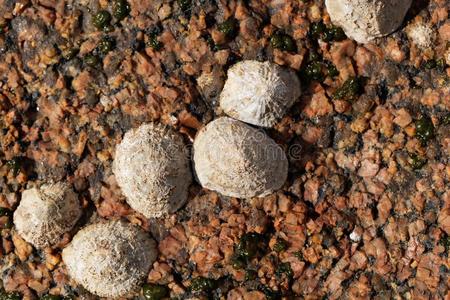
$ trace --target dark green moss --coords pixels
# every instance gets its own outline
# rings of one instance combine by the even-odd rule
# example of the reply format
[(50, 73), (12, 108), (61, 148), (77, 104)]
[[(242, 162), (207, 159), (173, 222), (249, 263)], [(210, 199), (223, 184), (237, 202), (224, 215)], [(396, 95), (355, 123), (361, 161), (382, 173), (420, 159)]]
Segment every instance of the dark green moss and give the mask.
[(426, 69), (430, 70), (432, 69), (436, 69), (440, 72), (442, 72), (445, 70), (446, 64), (444, 59), (442, 58), (438, 59), (431, 59), (423, 63), (423, 67)]
[(410, 154), (410, 163), (411, 167), (415, 170), (421, 169), (427, 162), (427, 159), (421, 157), (415, 154)]
[(434, 137), (434, 127), (432, 122), (430, 118), (429, 118), (425, 116), (415, 122), (416, 130), (415, 136), (423, 143), (427, 142)]
[(235, 269), (241, 269), (247, 266), (247, 265), (253, 258), (262, 256), (267, 249), (267, 241), (264, 235), (253, 233), (246, 233), (241, 237), (239, 242), (235, 246), (233, 255), (230, 262)]
[(208, 34), (204, 36), (204, 38), (208, 44), (209, 47), (211, 51), (215, 51), (214, 52), (219, 50), (226, 49), (226, 46), (222, 45), (217, 45), (214, 41), (211, 35), (209, 34)]
[(245, 277), (245, 281), (255, 280), (257, 277), (258, 276), (256, 271), (251, 269), (247, 269), (246, 272)]
[(450, 113), (448, 114), (447, 115), (443, 117), (442, 122), (442, 124), (447, 125), (449, 125), (450, 123)]
[(337, 89), (333, 96), (334, 99), (338, 99), (343, 100), (352, 101), (356, 100), (358, 96), (362, 93), (362, 88), (363, 90), (361, 79), (357, 77), (352, 77), (347, 80), (344, 83), (341, 87)]
[(333, 25), (328, 27), (321, 21), (319, 22), (315, 22), (310, 25), (309, 34), (312, 38), (319, 39), (319, 38), (326, 42), (339, 41), (345, 40), (347, 38), (342, 28)]
[(212, 279), (202, 277), (198, 277), (193, 279), (192, 279), (190, 287), (189, 287), (191, 291), (198, 292), (208, 292), (216, 288), (216, 281)]
[(320, 62), (322, 59), (321, 55), (315, 50), (317, 49), (309, 49), (308, 55), (307, 58), (307, 62)]
[(110, 25), (112, 24), (109, 24), (105, 25), (102, 29), (105, 33), (109, 33), (114, 31), (114, 26)]
[(177, 0), (179, 6), (182, 11), (188, 11), (190, 9), (191, 5), (191, 0)]
[(423, 67), (427, 69), (434, 69), (436, 66), (436, 60), (432, 59), (429, 60), (423, 63)]
[(275, 275), (278, 277), (281, 277), (284, 273), (288, 278), (292, 278), (293, 274), (292, 267), (291, 269), (290, 263), (286, 262), (287, 263), (282, 263), (278, 265)]
[(219, 24), (218, 25), (217, 30), (224, 34), (227, 39), (232, 39), (237, 35), (239, 27), (238, 21), (234, 18), (230, 18)]
[(330, 42), (333, 41), (334, 36), (332, 32), (333, 31), (331, 31), (327, 29), (321, 36), (321, 39), (326, 42)]
[(311, 23), (309, 31), (310, 36), (314, 38), (320, 38), (320, 37), (326, 30), (327, 29), (325, 25), (322, 21), (318, 22)]
[(1, 289), (0, 294), (0, 300), (18, 300), (22, 299), (21, 295), (19, 293), (15, 292), (8, 293), (3, 289)]
[(22, 165), (22, 158), (20, 157), (15, 157), (12, 159), (7, 161), (6, 164), (11, 171), (13, 172), (14, 176), (18, 175), (19, 171), (20, 172)]
[(115, 43), (113, 39), (109, 37), (105, 37), (99, 42), (98, 47), (97, 46), (99, 52), (104, 55), (113, 50)]
[(100, 10), (93, 16), (92, 21), (93, 24), (96, 28), (101, 29), (110, 24), (112, 18), (110, 13), (108, 11), (104, 10)]
[(47, 294), (40, 298), (42, 300), (62, 300), (63, 298), (62, 296), (56, 295)]
[(6, 208), (0, 208), (0, 217), (2, 217), (2, 219), (0, 222), (0, 229), (8, 229), (12, 228), (13, 224), (12, 219), (12, 211)]
[(76, 57), (76, 56), (79, 52), (79, 49), (74, 47), (69, 48), (63, 55), (63, 58), (67, 60), (70, 60)]
[(439, 58), (441, 59), (436, 60), (436, 67), (439, 72), (444, 72), (446, 65), (445, 60), (443, 58)]
[(261, 285), (259, 288), (259, 290), (265, 294), (267, 300), (278, 300), (282, 298), (282, 296), (280, 292), (279, 291), (275, 291), (271, 289), (265, 285)]
[(309, 63), (305, 66), (304, 72), (304, 76), (306, 80), (311, 81), (315, 80), (319, 81), (323, 81), (324, 79), (324, 75), (322, 71), (322, 63), (318, 61), (313, 61)]
[(124, 19), (129, 15), (130, 11), (130, 7), (127, 1), (125, 0), (114, 0), (113, 3), (112, 8), (113, 14), (116, 19), (120, 21)]
[(340, 27), (334, 26), (332, 26), (329, 30), (333, 36), (333, 41), (338, 42), (345, 40), (347, 37), (345, 34), (344, 30)]
[(245, 258), (235, 255), (233, 255), (230, 262), (233, 267), (233, 268), (237, 269), (241, 269), (245, 267), (246, 266), (246, 262)]
[(10, 216), (11, 214), (11, 210), (8, 209), (3, 207), (0, 207), (0, 217), (6, 216)]
[(277, 240), (273, 247), (273, 250), (277, 252), (281, 252), (286, 250), (288, 247), (288, 242), (283, 239), (279, 238), (277, 238)]
[(300, 260), (303, 260), (304, 259), (303, 255), (301, 251), (298, 251), (294, 253), (294, 256)]
[(279, 49), (283, 51), (293, 52), (296, 51), (296, 45), (294, 41), (289, 35), (279, 33), (275, 33), (277, 34), (273, 34), (270, 38), (270, 41), (271, 47), (275, 49)]
[(152, 33), (149, 35), (149, 39), (147, 45), (151, 47), (152, 48), (157, 51), (161, 49), (163, 46), (162, 41), (161, 43), (158, 39), (158, 35), (154, 33)]
[(339, 72), (334, 64), (330, 62), (326, 62), (327, 70), (328, 72), (328, 76), (333, 77), (335, 77), (339, 75)]
[(261, 255), (267, 249), (267, 244), (263, 235), (256, 233), (245, 233), (241, 238), (239, 242), (235, 247), (234, 255), (237, 257), (242, 259), (246, 261), (250, 260), (255, 257)]
[(97, 55), (91, 54), (87, 54), (84, 58), (84, 62), (87, 66), (94, 67), (98, 65), (100, 61), (99, 57)]
[(327, 42), (336, 41), (341, 41), (346, 39), (346, 36), (342, 28), (334, 26), (330, 26), (332, 27), (326, 29), (322, 36), (322, 39)]
[(11, 217), (7, 217), (9, 218), (6, 218), (0, 222), (0, 229), (11, 229), (13, 226), (13, 222)]
[(142, 290), (144, 298), (148, 300), (160, 300), (169, 295), (169, 291), (167, 287), (162, 285), (150, 284), (145, 284)]
[(282, 35), (280, 34), (273, 34), (270, 38), (270, 43), (273, 48), (278, 49), (282, 49), (284, 47)]

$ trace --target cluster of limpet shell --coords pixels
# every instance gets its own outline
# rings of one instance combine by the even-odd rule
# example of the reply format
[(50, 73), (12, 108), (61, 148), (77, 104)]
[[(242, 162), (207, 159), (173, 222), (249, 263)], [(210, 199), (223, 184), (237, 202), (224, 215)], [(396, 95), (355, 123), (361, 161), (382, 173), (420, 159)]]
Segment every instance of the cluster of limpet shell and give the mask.
[[(243, 61), (229, 71), (229, 80), (248, 82), (256, 81), (259, 86), (269, 85), (263, 98), (255, 96), (247, 99), (247, 107), (240, 107), (241, 115), (232, 113), (232, 106), (240, 102), (244, 94), (233, 96), (232, 100), (226, 88), (221, 97), (226, 112), (235, 118), (221, 117), (211, 122), (199, 131), (193, 145), (193, 163), (197, 180), (205, 188), (216, 191), (225, 196), (244, 198), (267, 195), (282, 187), (287, 177), (288, 163), (284, 150), (262, 131), (243, 122), (271, 126), (284, 115), (300, 95), (299, 81), (293, 72), (269, 62)], [(187, 201), (189, 187), (192, 181), (189, 153), (181, 135), (169, 127), (155, 123), (147, 123), (125, 133), (121, 143), (117, 145), (112, 170), (128, 204), (135, 210), (148, 218), (159, 218), (175, 212)], [(101, 221), (89, 225), (77, 232), (68, 246), (63, 249), (62, 257), (71, 278), (90, 292), (102, 297), (125, 297), (134, 293), (143, 282), (157, 256), (156, 244), (147, 232), (124, 221)], [(81, 209), (77, 195), (68, 183), (57, 183), (23, 191), (21, 203), (13, 216), (17, 231), (23, 238), (39, 249), (56, 244), (63, 234), (73, 229), (81, 214)]]
[[(301, 95), (300, 81), (293, 71), (270, 62), (248, 60), (237, 63), (229, 69), (227, 80), (220, 96), (220, 107), (225, 115), (214, 120), (199, 130), (193, 144), (193, 167), (197, 181), (205, 188), (229, 197), (246, 198), (265, 196), (281, 188), (287, 179), (288, 171), (288, 161), (283, 149), (261, 129), (252, 126), (272, 127), (283, 117)], [(184, 205), (188, 198), (188, 190), (192, 181), (191, 164), (189, 153), (181, 135), (172, 129), (157, 123), (149, 123), (128, 131), (116, 149), (113, 172), (128, 204), (135, 210), (148, 218), (158, 218), (173, 213)], [(99, 296), (113, 298), (129, 296), (140, 287), (158, 254), (155, 241), (142, 229), (122, 220), (109, 220), (88, 225), (76, 233), (71, 242), (62, 252), (62, 257), (71, 278), (90, 292)], [(25, 190), (22, 194), (22, 199), (14, 214), (15, 229), (25, 240), (40, 249), (57, 244), (64, 234), (74, 229), (82, 213), (78, 197), (69, 183), (59, 182)], [(361, 43), (366, 43), (376, 38), (390, 34), (398, 28), (411, 4), (411, 0), (390, 1), (386, 0), (326, 0), (327, 9), (333, 23), (342, 26), (348, 36)]]
[[(223, 112), (233, 118), (221, 117), (211, 122), (199, 131), (193, 144), (193, 162), (197, 180), (205, 188), (216, 191), (225, 196), (244, 198), (266, 195), (282, 187), (287, 177), (288, 163), (283, 149), (261, 130), (246, 124), (259, 125), (265, 127), (273, 126), (287, 111), (300, 96), (300, 82), (294, 72), (273, 63), (248, 60), (238, 63), (229, 70), (227, 81), (220, 97)], [(126, 133), (121, 143), (117, 146), (113, 166), (113, 171), (117, 181), (130, 206), (148, 218), (164, 216), (179, 209), (187, 200), (188, 188), (191, 182), (191, 172), (187, 152), (181, 136), (173, 130), (159, 124), (149, 123), (141, 126)], [(245, 88), (236, 89), (240, 86)]]

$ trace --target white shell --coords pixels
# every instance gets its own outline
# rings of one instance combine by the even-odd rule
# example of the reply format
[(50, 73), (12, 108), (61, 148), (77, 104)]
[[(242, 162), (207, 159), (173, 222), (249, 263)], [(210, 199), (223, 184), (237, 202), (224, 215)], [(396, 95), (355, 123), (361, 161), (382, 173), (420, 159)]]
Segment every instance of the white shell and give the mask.
[(329, 14), (333, 23), (342, 27), (348, 37), (360, 43), (368, 43), (376, 38), (388, 35), (398, 29), (402, 22), (413, 0), (326, 0), (325, 3)]
[(194, 164), (197, 177), (201, 185), (206, 188), (220, 193), (227, 196), (242, 198), (248, 198), (256, 196), (264, 196), (282, 187), (287, 177), (288, 163), (284, 150), (262, 131), (236, 120), (226, 117), (221, 117), (211, 122), (199, 131), (194, 142)]
[(117, 147), (113, 167), (113, 171), (117, 181), (127, 199), (127, 203), (135, 210), (149, 218), (154, 217), (160, 217), (174, 212), (182, 206), (187, 200), (188, 188), (192, 179), (188, 154), (181, 135), (163, 125), (150, 123), (131, 130), (126, 133), (121, 143)]
[(280, 119), (285, 115), (287, 111), (301, 95), (300, 82), (296, 74), (291, 70), (270, 62), (260, 62), (252, 60), (247, 60), (237, 63), (228, 70), (228, 77), (226, 81), (220, 97), (220, 106), (227, 115), (238, 120), (251, 124), (264, 127), (271, 127)]
[(77, 195), (68, 184), (59, 182), (55, 184), (44, 185), (38, 189), (34, 188), (26, 190), (22, 193), (22, 198), (18, 207), (15, 211), (13, 218), (16, 229), (20, 236), (37, 248), (43, 248), (49, 246), (58, 242), (63, 234), (71, 230), (78, 220), (81, 215), (81, 209)]
[(62, 252), (62, 258), (72, 279), (84, 287), (88, 291), (101, 297), (109, 297), (114, 298), (124, 296), (136, 291), (143, 282), (157, 256), (156, 242), (145, 232), (139, 228), (123, 221), (107, 221), (87, 226), (78, 232), (70, 243)]

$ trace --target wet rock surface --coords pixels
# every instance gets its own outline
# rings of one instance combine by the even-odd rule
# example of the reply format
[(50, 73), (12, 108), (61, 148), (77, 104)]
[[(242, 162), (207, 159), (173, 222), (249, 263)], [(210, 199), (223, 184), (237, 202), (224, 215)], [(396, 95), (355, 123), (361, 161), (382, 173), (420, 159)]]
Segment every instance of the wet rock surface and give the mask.
[[(258, 299), (303, 298), (446, 299), (448, 293), (449, 175), (448, 157), (450, 152), (448, 42), (450, 38), (449, 3), (442, 0), (414, 1), (403, 22), (393, 34), (362, 45), (347, 37), (332, 23), (323, 1), (156, 1), (12, 1), (0, 1), (0, 219), (1, 231), (0, 264), (3, 292), (29, 299), (38, 299), (49, 294), (90, 299), (95, 297), (74, 282), (61, 258), (62, 249), (67, 247), (76, 232), (64, 233), (61, 241), (40, 251), (17, 234), (12, 218), (25, 190), (52, 181), (68, 181), (78, 195), (82, 210), (81, 225), (100, 219), (124, 219), (155, 237), (159, 254), (145, 278), (146, 292), (166, 289), (169, 297), (187, 299)], [(274, 126), (264, 131), (283, 148), (289, 161), (288, 179), (281, 189), (265, 197), (243, 200), (222, 196), (195, 183), (190, 188), (186, 205), (166, 218), (147, 219), (128, 205), (112, 171), (116, 148), (127, 131), (150, 121), (168, 125), (181, 134), (190, 147), (199, 129), (221, 115), (218, 99), (229, 68), (241, 60), (269, 61), (293, 70), (301, 80), (301, 97)], [(419, 39), (416, 33), (433, 31), (431, 39)], [(91, 21), (101, 11), (107, 11), (112, 17), (96, 18), (96, 26)], [(124, 16), (114, 11), (119, 2)], [(145, 297), (140, 290), (132, 296)]]

